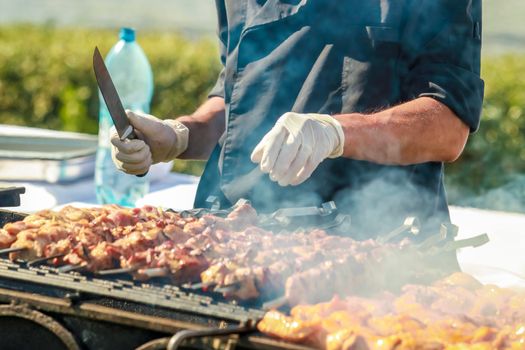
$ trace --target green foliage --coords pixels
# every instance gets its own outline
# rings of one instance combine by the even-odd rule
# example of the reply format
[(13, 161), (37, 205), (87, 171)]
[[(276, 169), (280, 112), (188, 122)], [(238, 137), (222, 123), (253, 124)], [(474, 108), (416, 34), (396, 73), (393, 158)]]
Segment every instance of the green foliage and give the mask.
[(482, 74), (485, 84), (485, 97), (484, 108), (480, 128), (478, 132), (470, 136), (467, 146), (460, 160), (447, 166), (447, 180), (451, 201), (456, 201), (467, 195), (481, 195), (491, 189), (498, 188), (515, 179), (517, 175), (525, 173), (525, 55), (507, 55), (493, 58), (487, 58), (483, 59)]
[[(51, 26), (0, 26), (0, 123), (4, 123), (96, 134), (98, 130), (98, 97), (95, 79), (92, 70), (92, 52), (96, 45), (105, 54), (118, 39), (118, 31), (56, 28)], [(202, 102), (215, 82), (219, 69), (218, 54), (215, 42), (202, 40), (194, 43), (174, 33), (138, 32), (138, 40), (149, 59), (153, 69), (155, 81), (155, 92), (152, 104), (152, 114), (161, 117), (174, 117), (190, 113)], [(201, 162), (178, 162), (177, 169), (183, 171), (200, 172), (202, 168)]]
[[(0, 123), (14, 124), (91, 133), (96, 133), (98, 126), (98, 99), (95, 80), (91, 68), (92, 50), (96, 44), (103, 52), (107, 52), (117, 39), (117, 31), (25, 26), (0, 27)], [(493, 188), (520, 188), (524, 186), (507, 186), (525, 171), (525, 56), (521, 55), (484, 57), (482, 74), (486, 84), (484, 109), (480, 130), (470, 138), (464, 153), (457, 163), (447, 165), (446, 176), (449, 197), (452, 203), (461, 202), (462, 198), (482, 195)], [(155, 79), (155, 93), (152, 105), (152, 114), (163, 117), (174, 117), (192, 112), (205, 98), (219, 72), (218, 55), (215, 42), (209, 41), (190, 41), (174, 33), (138, 32), (138, 39), (153, 67)], [(187, 162), (177, 161), (174, 170), (196, 174), (201, 174), (203, 162)]]

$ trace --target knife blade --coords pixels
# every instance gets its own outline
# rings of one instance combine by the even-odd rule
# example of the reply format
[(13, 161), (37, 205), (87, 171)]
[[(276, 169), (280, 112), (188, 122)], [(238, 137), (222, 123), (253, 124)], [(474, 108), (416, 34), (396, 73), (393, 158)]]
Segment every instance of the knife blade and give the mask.
[[(100, 90), (116, 129), (119, 137), (122, 141), (126, 139), (137, 139), (133, 126), (129, 122), (127, 115), (124, 109), (120, 98), (98, 48), (99, 47), (95, 47), (93, 57), (93, 67), (98, 86)], [(148, 172), (136, 176), (140, 177), (145, 176)]]
[(102, 57), (97, 47), (95, 47), (93, 58), (93, 66), (97, 82), (106, 105), (116, 128), (118, 134), (121, 140), (127, 139), (135, 139), (136, 137), (134, 130), (128, 119), (116, 89)]

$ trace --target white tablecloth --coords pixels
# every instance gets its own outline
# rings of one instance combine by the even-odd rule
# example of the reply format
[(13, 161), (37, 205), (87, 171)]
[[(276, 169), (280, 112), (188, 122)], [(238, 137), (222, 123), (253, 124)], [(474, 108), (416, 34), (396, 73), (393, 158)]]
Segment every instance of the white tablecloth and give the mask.
[[(92, 206), (97, 204), (95, 192), (94, 179), (91, 177), (70, 183), (60, 184), (53, 184), (42, 182), (4, 182), (0, 184), (3, 186), (24, 186), (27, 192), (21, 196), (21, 206), (7, 209), (30, 213), (40, 210), (54, 208), (73, 203), (79, 206)], [(192, 207), (198, 182), (198, 177), (183, 174), (173, 173), (169, 173), (156, 181), (150, 182), (150, 193), (136, 203), (138, 207), (147, 204), (179, 210), (188, 209)]]
[[(472, 274), (485, 283), (493, 283), (502, 286), (525, 288), (525, 255), (523, 251), (525, 244), (525, 215), (452, 206), (450, 209), (452, 222), (460, 227), (458, 239), (468, 238), (483, 233), (488, 233), (491, 241), (482, 247), (474, 248), (466, 248), (459, 251), (458, 258), (463, 270)], [(43, 209), (59, 207), (69, 203), (80, 206), (91, 206), (96, 204), (93, 179), (89, 178), (69, 184), (25, 183), (10, 183), (14, 185), (21, 185), (26, 187), (26, 194), (22, 195), (22, 206), (11, 209), (25, 212), (32, 212)], [(151, 184), (151, 192), (138, 202), (136, 206), (141, 206), (146, 204), (179, 210), (191, 208), (193, 203), (198, 181), (197, 177), (181, 174), (172, 173)]]
[(460, 227), (458, 239), (468, 238), (483, 233), (488, 233), (490, 240), (488, 244), (475, 248), (465, 248), (459, 251), (458, 259), (463, 270), (477, 277), (481, 282), (495, 284), (506, 287), (525, 288), (525, 215), (519, 214), (469, 208), (451, 207), (450, 209), (452, 222)]

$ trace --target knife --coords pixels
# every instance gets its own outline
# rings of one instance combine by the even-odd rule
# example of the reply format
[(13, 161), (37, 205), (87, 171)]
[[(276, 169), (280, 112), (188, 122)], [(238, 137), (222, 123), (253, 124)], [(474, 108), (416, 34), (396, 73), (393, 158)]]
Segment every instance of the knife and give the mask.
[[(109, 73), (102, 57), (97, 47), (95, 47), (93, 57), (93, 67), (97, 82), (101, 92), (120, 139), (122, 140), (129, 139), (137, 139), (133, 126), (130, 123), (116, 89)], [(147, 174), (147, 172), (136, 176), (142, 177)]]

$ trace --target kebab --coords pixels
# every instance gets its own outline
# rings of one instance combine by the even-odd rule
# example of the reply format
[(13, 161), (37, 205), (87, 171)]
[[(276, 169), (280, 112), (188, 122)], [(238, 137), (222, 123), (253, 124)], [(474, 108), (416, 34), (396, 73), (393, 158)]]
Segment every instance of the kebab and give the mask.
[[(259, 253), (250, 257), (249, 250), (246, 245), (241, 250), (245, 253), (237, 255), (234, 259), (221, 259), (214, 263), (213, 257), (217, 254), (211, 254), (208, 250), (204, 254), (209, 261), (211, 266), (201, 274), (201, 283), (197, 284), (197, 288), (208, 288), (212, 286), (226, 297), (234, 297), (238, 299), (248, 299), (258, 297), (262, 289), (271, 292), (282, 289), (287, 278), (293, 274), (302, 271), (320, 264), (328, 259), (336, 259), (354, 251), (356, 246), (360, 246), (365, 250), (369, 250), (376, 246), (372, 242), (368, 241), (358, 243), (350, 239), (338, 239), (328, 236), (323, 232), (319, 231), (307, 234), (303, 233), (289, 236), (282, 236), (278, 243), (289, 247), (280, 250), (270, 249)], [(244, 241), (238, 237), (255, 237), (251, 235), (245, 235), (248, 228), (226, 242), (226, 247), (230, 247), (229, 251), (239, 250), (239, 244), (253, 244), (253, 241)], [(161, 269), (153, 262), (157, 259), (150, 259), (147, 265), (155, 276), (173, 274), (167, 268)], [(193, 238), (198, 238), (201, 246), (208, 235), (203, 233), (209, 228)], [(321, 273), (327, 272), (329, 276), (334, 267), (328, 262)], [(223, 246), (223, 243), (211, 244), (211, 251), (216, 253), (216, 248)], [(328, 251), (322, 248), (332, 246), (341, 249)], [(343, 264), (343, 271), (353, 271), (339, 261), (339, 265)], [(288, 286), (288, 290), (304, 290)], [(263, 237), (263, 245), (265, 240), (264, 232), (256, 238)], [(343, 241), (349, 246), (341, 248)], [(200, 267), (207, 265), (201, 261)], [(265, 246), (273, 249), (272, 244)], [(291, 279), (294, 281), (301, 280), (301, 278)], [(231, 250), (231, 245), (237, 248)], [(224, 254), (224, 249), (219, 250)], [(145, 273), (151, 277), (151, 273)], [(294, 286), (294, 282), (288, 284)]]
[[(304, 303), (314, 303), (329, 299), (333, 294), (348, 295), (352, 294), (361, 295), (367, 295), (385, 290), (396, 292), (407, 282), (414, 282), (429, 283), (444, 277), (448, 273), (446, 269), (435, 267), (435, 261), (440, 252), (467, 246), (476, 246), (486, 243), (488, 238), (485, 234), (472, 238), (448, 243), (443, 246), (442, 250), (422, 251), (419, 246), (402, 241), (397, 244), (390, 244), (376, 245), (369, 241), (362, 250), (347, 254), (343, 249), (338, 260), (325, 260), (321, 265), (290, 276), (286, 281), (283, 296), (265, 304), (266, 309), (279, 307), (284, 304), (293, 305)], [(322, 290), (319, 289), (319, 284), (323, 286)], [(402, 268), (410, 265), (410, 269)]]
[[(289, 247), (285, 249), (264, 251), (260, 252), (248, 262), (230, 259), (211, 265), (209, 269), (201, 274), (201, 278), (206, 287), (217, 286), (216, 290), (220, 292), (224, 291), (224, 297), (235, 297), (240, 300), (249, 297), (257, 297), (261, 294), (266, 295), (285, 290), (285, 300), (292, 304), (298, 303), (307, 296), (316, 296), (322, 300), (330, 297), (337, 290), (353, 291), (351, 280), (356, 279), (355, 285), (366, 285), (363, 276), (366, 264), (370, 264), (371, 257), (362, 254), (372, 249), (374, 245), (370, 242), (360, 242), (349, 239), (343, 239), (330, 250), (323, 248), (337, 241), (331, 238), (327, 240), (319, 239), (316, 243)], [(392, 250), (395, 246), (391, 244), (381, 246), (387, 251)], [(323, 285), (324, 294), (319, 292), (319, 282)], [(353, 258), (362, 255), (361, 262)]]
[[(525, 295), (493, 286), (484, 286), (469, 275), (456, 273), (429, 286), (417, 285), (406, 286), (400, 295), (384, 294), (379, 298), (349, 297), (342, 300), (336, 296), (331, 301), (313, 305), (302, 305), (291, 308), (290, 317), (276, 311), (270, 311), (258, 325), (259, 330), (269, 335), (288, 341), (310, 345), (322, 349), (379, 349), (383, 350), (422, 349), (523, 349), (525, 342), (525, 329), (524, 318), (516, 319), (516, 312), (525, 309)], [(459, 308), (448, 306), (453, 300), (463, 301)], [(514, 300), (513, 307), (509, 308), (509, 300)]]
[[(197, 288), (206, 288), (215, 287), (216, 291), (223, 293), (225, 297), (244, 300), (258, 297), (262, 294), (266, 296), (283, 289), (285, 290), (285, 301), (293, 305), (300, 302), (313, 302), (327, 299), (336, 292), (352, 292), (361, 293), (392, 287), (392, 281), (372, 277), (386, 275), (389, 270), (396, 270), (394, 262), (399, 262), (401, 255), (407, 263), (423, 261), (421, 254), (417, 250), (405, 248), (410, 246), (404, 241), (398, 244), (378, 245), (371, 241), (358, 242), (346, 239), (348, 246), (328, 251), (321, 247), (334, 243), (333, 238), (326, 241), (320, 239), (317, 248), (312, 245), (298, 246), (290, 245), (287, 249), (262, 251), (255, 255), (250, 254), (245, 248), (242, 254), (238, 254), (235, 258), (214, 260), (206, 250), (199, 266), (204, 267), (208, 261), (210, 267), (201, 273), (201, 283), (197, 284)], [(325, 295), (316, 292), (322, 279)], [(233, 237), (227, 244), (240, 244)], [(413, 276), (409, 274), (402, 280), (409, 280)], [(170, 275), (167, 268), (163, 274)], [(378, 275), (377, 271), (387, 271)], [(397, 252), (403, 249), (407, 252)], [(306, 297), (318, 299), (303, 299)]]
[[(145, 279), (153, 277), (169, 277), (180, 283), (195, 280), (203, 270), (208, 267), (208, 261), (202, 252), (212, 246), (216, 246), (222, 241), (231, 242), (235, 239), (234, 235), (237, 231), (231, 231), (231, 227), (242, 227), (256, 219), (248, 214), (247, 218), (239, 219), (239, 213), (244, 212), (253, 213), (253, 209), (244, 205), (238, 207), (224, 219), (210, 215), (205, 215), (198, 220), (194, 218), (186, 218), (182, 221), (184, 225), (181, 229), (180, 220), (178, 222), (179, 226), (171, 224), (164, 226), (161, 230), (157, 227), (151, 227), (147, 230), (142, 227), (136, 227), (133, 233), (124, 235), (110, 245), (119, 257), (122, 270), (128, 272), (132, 272), (137, 279)], [(150, 236), (144, 239), (143, 232), (148, 232)], [(142, 224), (147, 226), (151, 221)], [(159, 242), (158, 237), (164, 237)], [(242, 235), (246, 238), (246, 234)]]
[[(148, 250), (162, 242), (164, 239), (158, 240), (157, 237), (164, 237), (159, 233), (179, 233), (171, 237), (171, 239), (182, 237), (180, 230), (177, 231), (177, 226), (172, 225), (171, 230), (167, 230), (168, 224), (162, 231), (157, 227), (149, 225), (157, 216), (152, 208), (145, 208), (145, 210), (122, 210), (116, 206), (99, 210), (78, 210), (68, 207), (61, 210), (59, 217), (66, 217), (57, 225), (74, 233), (73, 234), (57, 241), (52, 235), (47, 235), (48, 240), (45, 251), (37, 250), (33, 240), (25, 240), (24, 249), (37, 257), (46, 257), (64, 254), (62, 261), (94, 271), (113, 267), (113, 257), (118, 256), (121, 261), (121, 266), (130, 268), (129, 264), (122, 264), (122, 261), (130, 260), (130, 256), (143, 254), (143, 250)], [(203, 233), (212, 226), (221, 227), (225, 231), (231, 226), (239, 227), (245, 225), (247, 221), (237, 222), (240, 212), (248, 210), (246, 205), (241, 207), (224, 220), (211, 216), (205, 217), (200, 220), (185, 220), (183, 232), (194, 233), (193, 241), (186, 244), (193, 244), (202, 243), (202, 239), (211, 237)], [(110, 238), (86, 230), (96, 228), (103, 233), (112, 233)], [(251, 232), (244, 230), (237, 237), (243, 238), (254, 237)], [(277, 240), (277, 244), (291, 246), (282, 239)], [(130, 232), (129, 227), (134, 224), (138, 230)], [(159, 269), (155, 264), (149, 263), (152, 268)], [(253, 244), (253, 240), (246, 240), (247, 244)], [(71, 221), (75, 221), (75, 225), (71, 227)], [(143, 223), (139, 220), (150, 220)], [(296, 242), (292, 239), (288, 239), (289, 242)], [(243, 239), (236, 241), (238, 245)], [(253, 217), (247, 222), (253, 222)], [(271, 240), (266, 239), (266, 244)], [(79, 226), (81, 230), (76, 230)], [(140, 215), (146, 218), (138, 217)]]
[[(246, 241), (230, 240), (226, 245), (225, 250), (221, 245), (211, 248), (215, 251), (219, 248), (219, 253), (240, 251), (244, 252), (233, 256), (226, 253), (227, 259), (224, 254), (219, 254), (216, 263), (211, 264), (210, 268), (201, 274), (202, 284), (207, 288), (214, 285), (220, 289), (236, 284), (241, 286), (243, 279), (249, 284), (253, 284), (253, 277), (261, 283), (262, 280), (271, 281), (275, 278), (262, 277), (272, 271), (273, 266), (283, 268), (291, 273), (302, 270), (301, 265), (305, 266), (310, 260), (313, 264), (322, 262), (322, 250), (315, 247), (314, 243), (319, 233), (312, 234), (298, 233), (291, 235), (272, 235), (258, 229), (256, 237), (249, 231), (253, 228), (248, 228), (242, 232), (248, 232), (248, 237), (253, 237)], [(252, 266), (252, 270), (247, 270), (245, 266)], [(274, 277), (278, 275), (274, 273)]]
[[(245, 231), (227, 231), (230, 225), (238, 227), (246, 223), (235, 222), (236, 217), (223, 219), (207, 215), (196, 221), (192, 221), (186, 224), (183, 230), (175, 229), (176, 233), (164, 234), (170, 238), (159, 245), (153, 245), (143, 249), (129, 253), (130, 249), (119, 249), (121, 267), (127, 270), (136, 270), (135, 276), (139, 279), (146, 279), (150, 277), (169, 277), (178, 283), (195, 282), (199, 276), (209, 265), (209, 261), (213, 261), (214, 257), (222, 256), (225, 251), (232, 252), (242, 246), (253, 244), (253, 242), (246, 240), (247, 236)], [(121, 240), (128, 240), (128, 235), (124, 239), (114, 242), (113, 246), (120, 247), (127, 246), (126, 241), (122, 245)]]
[[(89, 270), (95, 272), (111, 269), (117, 264), (126, 272), (133, 272), (135, 277), (142, 279), (170, 274), (174, 277), (181, 272), (172, 268), (176, 265), (189, 266), (191, 261), (196, 260), (190, 256), (190, 250), (177, 247), (177, 246), (193, 238), (192, 233), (198, 225), (197, 220), (183, 220), (177, 225), (160, 221), (149, 220), (144, 222), (139, 222), (133, 226), (129, 226), (114, 236), (121, 237), (111, 242), (102, 241), (86, 254), (77, 254), (79, 259), (75, 261), (67, 260), (75, 265), (80, 265)], [(97, 253), (95, 257), (97, 262), (107, 262), (107, 264), (93, 264), (93, 252)], [(145, 269), (154, 269), (156, 273)], [(141, 273), (134, 273), (141, 268)], [(184, 228), (180, 227), (184, 223)], [(188, 225), (192, 228), (187, 229)]]
[[(15, 237), (11, 244), (11, 248), (19, 250), (11, 253), (10, 258), (15, 259), (34, 260), (32, 259), (58, 256), (62, 256), (61, 263), (82, 264), (89, 258), (96, 258), (103, 255), (109, 243), (127, 236), (131, 241), (132, 233), (138, 232), (130, 230), (131, 225), (138, 226), (141, 235), (152, 231), (145, 230), (142, 221), (151, 219), (152, 208), (147, 207), (142, 210), (121, 208), (116, 206), (106, 206), (101, 208), (81, 209), (66, 207), (59, 212), (44, 211), (28, 216), (22, 221), (6, 225), (3, 229), (11, 236)], [(95, 264), (91, 270), (103, 268), (108, 264)], [(150, 220), (146, 222), (150, 226), (156, 222)], [(158, 235), (160, 229), (156, 228), (155, 233)], [(171, 220), (176, 219), (172, 215)]]
[[(35, 257), (52, 257), (62, 253), (64, 257), (55, 264), (67, 263), (93, 271), (111, 269), (119, 265), (122, 271), (135, 272), (135, 276), (142, 279), (159, 276), (170, 276), (178, 281), (196, 281), (200, 272), (203, 285), (215, 287), (229, 297), (247, 299), (285, 289), (285, 298), (293, 304), (300, 299), (296, 296), (314, 294), (309, 292), (317, 289), (316, 281), (320, 277), (327, 278), (327, 291), (352, 290), (349, 280), (355, 285), (365, 285), (372, 273), (365, 273), (365, 267), (376, 260), (384, 262), (395, 250), (391, 244), (380, 245), (374, 240), (358, 242), (348, 238), (329, 236), (323, 230), (300, 231), (289, 234), (274, 235), (252, 225), (258, 221), (255, 212), (247, 203), (239, 206), (224, 219), (208, 214), (199, 219), (162, 211), (152, 207), (126, 209), (114, 206), (85, 210), (66, 207), (57, 214), (47, 211), (28, 217), (23, 223), (3, 228), (10, 237), (14, 231), (36, 229), (45, 239), (25, 239), (24, 234), (14, 242)], [(46, 225), (50, 226), (66, 237), (56, 240)], [(361, 256), (361, 262), (356, 263), (351, 256)], [(13, 253), (14, 258), (21, 253)]]
[[(175, 217), (164, 218), (169, 212), (156, 211), (153, 207), (145, 207), (141, 209), (126, 209), (115, 206), (106, 206), (101, 208), (85, 209), (79, 209), (67, 207), (56, 213), (48, 211), (29, 216), (22, 222), (6, 225), (2, 232), (2, 237), (12, 245), (18, 232), (31, 228), (41, 228), (34, 222), (40, 222), (46, 225), (51, 222), (68, 231), (69, 235), (75, 236), (71, 240), (80, 241), (91, 247), (102, 241), (113, 242), (123, 238), (131, 241), (131, 236), (142, 236), (137, 231), (152, 230), (158, 236), (159, 231), (168, 235), (168, 239), (183, 241), (189, 237), (183, 237), (182, 233), (193, 235), (193, 241), (186, 243), (199, 246), (203, 238), (209, 239), (201, 235), (206, 229), (215, 228), (216, 233), (222, 233), (215, 237), (219, 244), (232, 241), (231, 237), (226, 238), (218, 236), (231, 236), (236, 233), (234, 240), (238, 241), (237, 246), (229, 249), (229, 253), (241, 246), (243, 237), (247, 245), (254, 244), (254, 237), (264, 236), (264, 239), (255, 242), (267, 247), (268, 243), (289, 246), (283, 239), (274, 239), (268, 233), (254, 227), (232, 232), (232, 228), (243, 228), (257, 221), (256, 213), (248, 204), (238, 205), (238, 207), (224, 219), (209, 215), (200, 219)], [(71, 246), (65, 240), (56, 245), (56, 238), (46, 232), (42, 232), (43, 236), (49, 236), (49, 250), (58, 253), (71, 251)], [(156, 227), (142, 227), (153, 220), (156, 220)], [(45, 254), (40, 249), (31, 255), (40, 257)], [(23, 249), (32, 250), (31, 244), (21, 244)], [(135, 226), (136, 230), (130, 234), (129, 226)], [(77, 238), (83, 235), (90, 235), (92, 238)], [(227, 248), (229, 244), (223, 244), (220, 248)], [(125, 243), (116, 246), (130, 246)], [(131, 246), (136, 246), (138, 242), (134, 242)], [(216, 250), (217, 256), (222, 252)], [(13, 253), (12, 258), (19, 257)], [(287, 241), (295, 243), (293, 239)], [(111, 237), (105, 237), (109, 233)]]

